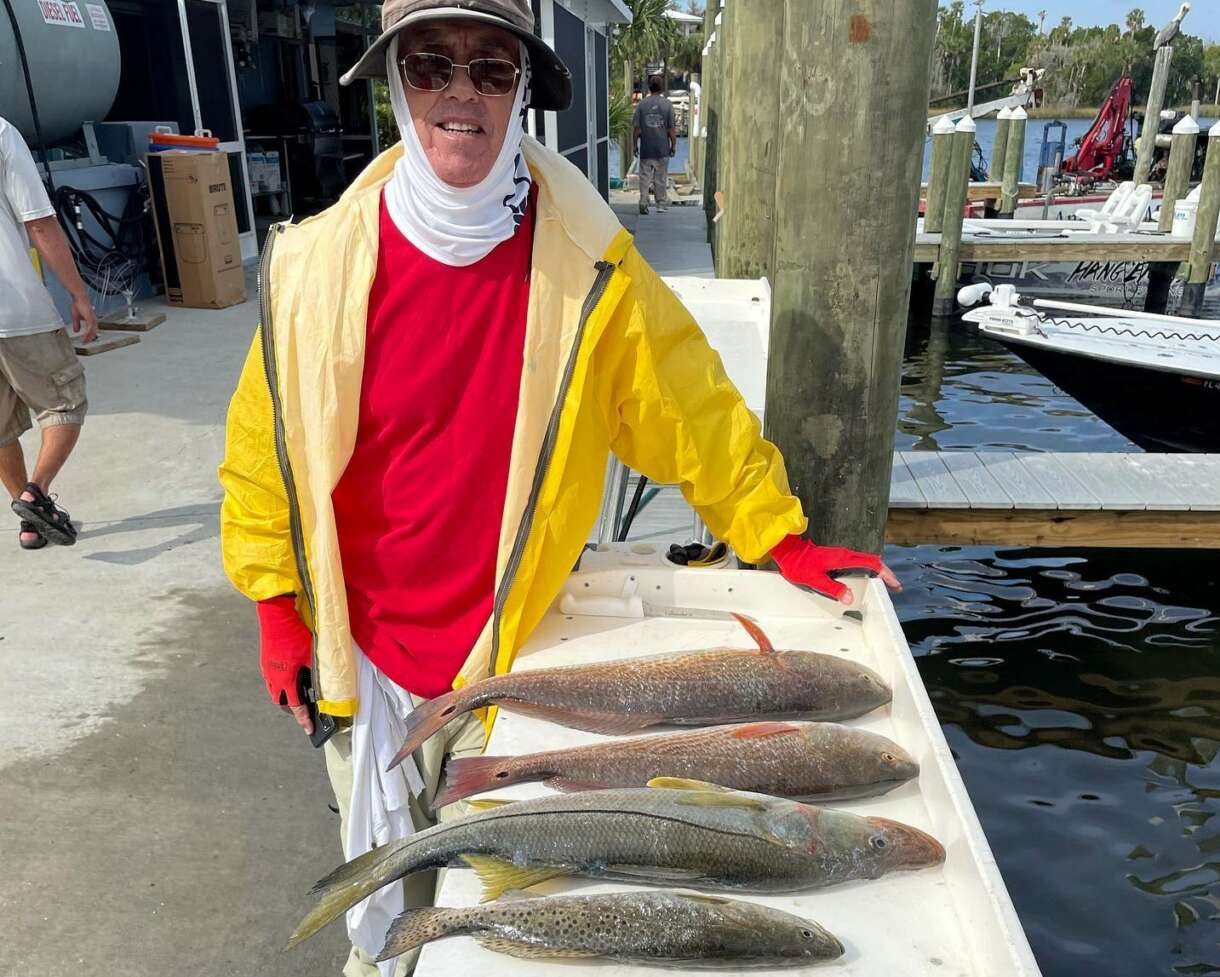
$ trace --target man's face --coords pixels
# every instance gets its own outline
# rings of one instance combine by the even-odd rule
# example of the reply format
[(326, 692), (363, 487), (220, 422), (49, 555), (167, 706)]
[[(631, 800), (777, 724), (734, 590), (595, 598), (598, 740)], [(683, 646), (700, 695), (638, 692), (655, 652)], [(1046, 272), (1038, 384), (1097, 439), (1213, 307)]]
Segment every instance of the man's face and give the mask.
[[(478, 184), (489, 174), (505, 139), (517, 88), (503, 96), (485, 96), (475, 88), (465, 68), (455, 68), (449, 85), (441, 92), (419, 91), (402, 78), (406, 100), (420, 143), (437, 176), (452, 187), (468, 187)], [(467, 64), (473, 59), (492, 58), (510, 61), (520, 68), (520, 43), (512, 34), (497, 27), (461, 19), (430, 21), (406, 30), (399, 44), (399, 58), (414, 53), (441, 54), (457, 64)]]

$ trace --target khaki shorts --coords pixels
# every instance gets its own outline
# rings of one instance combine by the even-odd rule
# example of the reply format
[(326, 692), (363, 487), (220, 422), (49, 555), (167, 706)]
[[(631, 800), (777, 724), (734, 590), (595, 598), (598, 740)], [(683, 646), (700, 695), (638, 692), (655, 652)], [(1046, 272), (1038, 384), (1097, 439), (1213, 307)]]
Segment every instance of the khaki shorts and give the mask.
[(87, 410), (86, 387), (83, 367), (78, 360), (67, 330), (62, 329), (25, 336), (0, 337), (0, 447), (13, 442), (31, 427), (31, 411), (41, 427), (60, 425), (82, 425)]

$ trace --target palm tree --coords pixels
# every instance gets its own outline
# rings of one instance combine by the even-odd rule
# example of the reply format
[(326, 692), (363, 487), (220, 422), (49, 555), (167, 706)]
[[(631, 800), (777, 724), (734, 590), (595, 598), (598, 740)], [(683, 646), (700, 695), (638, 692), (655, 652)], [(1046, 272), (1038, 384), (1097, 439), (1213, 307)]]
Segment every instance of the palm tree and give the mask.
[(1133, 34), (1143, 28), (1145, 23), (1145, 12), (1140, 8), (1134, 8), (1127, 14), (1125, 22), (1128, 32)]

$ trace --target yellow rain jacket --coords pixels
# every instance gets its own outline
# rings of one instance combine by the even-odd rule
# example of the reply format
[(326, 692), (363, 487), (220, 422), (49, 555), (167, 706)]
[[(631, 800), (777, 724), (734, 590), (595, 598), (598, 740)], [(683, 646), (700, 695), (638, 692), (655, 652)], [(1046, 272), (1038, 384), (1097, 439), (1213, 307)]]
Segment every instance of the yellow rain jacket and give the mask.
[[(532, 270), (519, 401), (497, 558), (493, 612), (454, 685), (508, 670), (516, 653), (560, 590), (598, 517), (609, 450), (655, 482), (677, 484), (711, 530), (749, 561), (760, 561), (784, 536), (805, 530), (800, 502), (791, 495), (781, 455), (768, 441), (691, 316), (641, 257), (612, 211), (578, 170), (528, 136), (523, 147), (538, 193)], [(225, 571), (239, 591), (256, 601), (291, 592), (315, 636), (315, 690), (321, 711), (342, 717), (355, 714), (357, 688), (345, 589), (331, 496), (354, 450), (362, 378), (368, 298), (377, 263), (380, 193), (401, 151), (397, 146), (378, 157), (333, 207), (301, 224), (273, 228), (265, 247), (260, 272), (260, 325), (230, 405), (223, 465), (222, 548)]]

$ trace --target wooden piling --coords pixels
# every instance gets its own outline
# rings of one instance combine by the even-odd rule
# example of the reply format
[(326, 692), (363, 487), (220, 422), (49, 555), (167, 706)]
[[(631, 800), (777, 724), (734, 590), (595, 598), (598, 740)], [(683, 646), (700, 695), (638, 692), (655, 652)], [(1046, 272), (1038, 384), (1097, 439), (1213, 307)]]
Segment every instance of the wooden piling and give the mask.
[(1148, 101), (1145, 108), (1145, 115), (1137, 147), (1137, 156), (1133, 179), (1137, 185), (1148, 182), (1160, 119), (1173, 51), (1173, 45), (1167, 44), (1156, 51)]
[(939, 233), (943, 224), (945, 194), (952, 152), (954, 125), (947, 115), (941, 117), (932, 128), (932, 146), (925, 209), (924, 230), (928, 233)]
[(808, 535), (818, 542), (880, 552), (884, 537), (915, 228), (912, 218), (919, 198), (936, 1), (924, 0), (896, 4), (889, 0), (784, 0), (786, 29), (777, 54), (781, 61), (779, 166), (776, 179), (774, 276), (767, 386), (766, 434), (783, 450), (791, 485), (809, 515)]
[(1027, 115), (1022, 107), (1012, 110), (1005, 148), (1005, 163), (1001, 196), (1000, 216), (1004, 218), (1012, 218), (1016, 207), (1023, 170), (1026, 124)]
[(1012, 114), (1012, 110), (1006, 106), (997, 113), (993, 144), (988, 174), (989, 180), (996, 182), (1002, 182), (1006, 164), (1006, 150)]
[(1217, 222), (1220, 217), (1220, 121), (1209, 130), (1207, 156), (1202, 179), (1197, 217), (1189, 259), (1189, 269), (1180, 304), (1179, 314), (1197, 317), (1201, 315), (1206, 287), (1210, 278), (1215, 247)]
[(970, 164), (977, 128), (973, 118), (966, 116), (958, 122), (952, 140), (953, 146), (944, 204), (944, 214), (936, 272), (936, 285), (933, 304), (933, 316), (938, 317), (950, 317), (956, 312), (956, 297), (962, 229), (970, 175)]
[(723, 116), (725, 121), (723, 165), (719, 185), (726, 200), (717, 265), (718, 276), (728, 278), (770, 278), (775, 235), (775, 185), (781, 116), (779, 110), (780, 60), (776, 57), (785, 29), (785, 0), (730, 0), (725, 10), (723, 71), (725, 99)]
[(1194, 160), (1199, 127), (1195, 119), (1187, 115), (1174, 126), (1168, 163), (1164, 184), (1158, 228), (1161, 232), (1170, 232), (1173, 221), (1174, 206), (1187, 192)]

